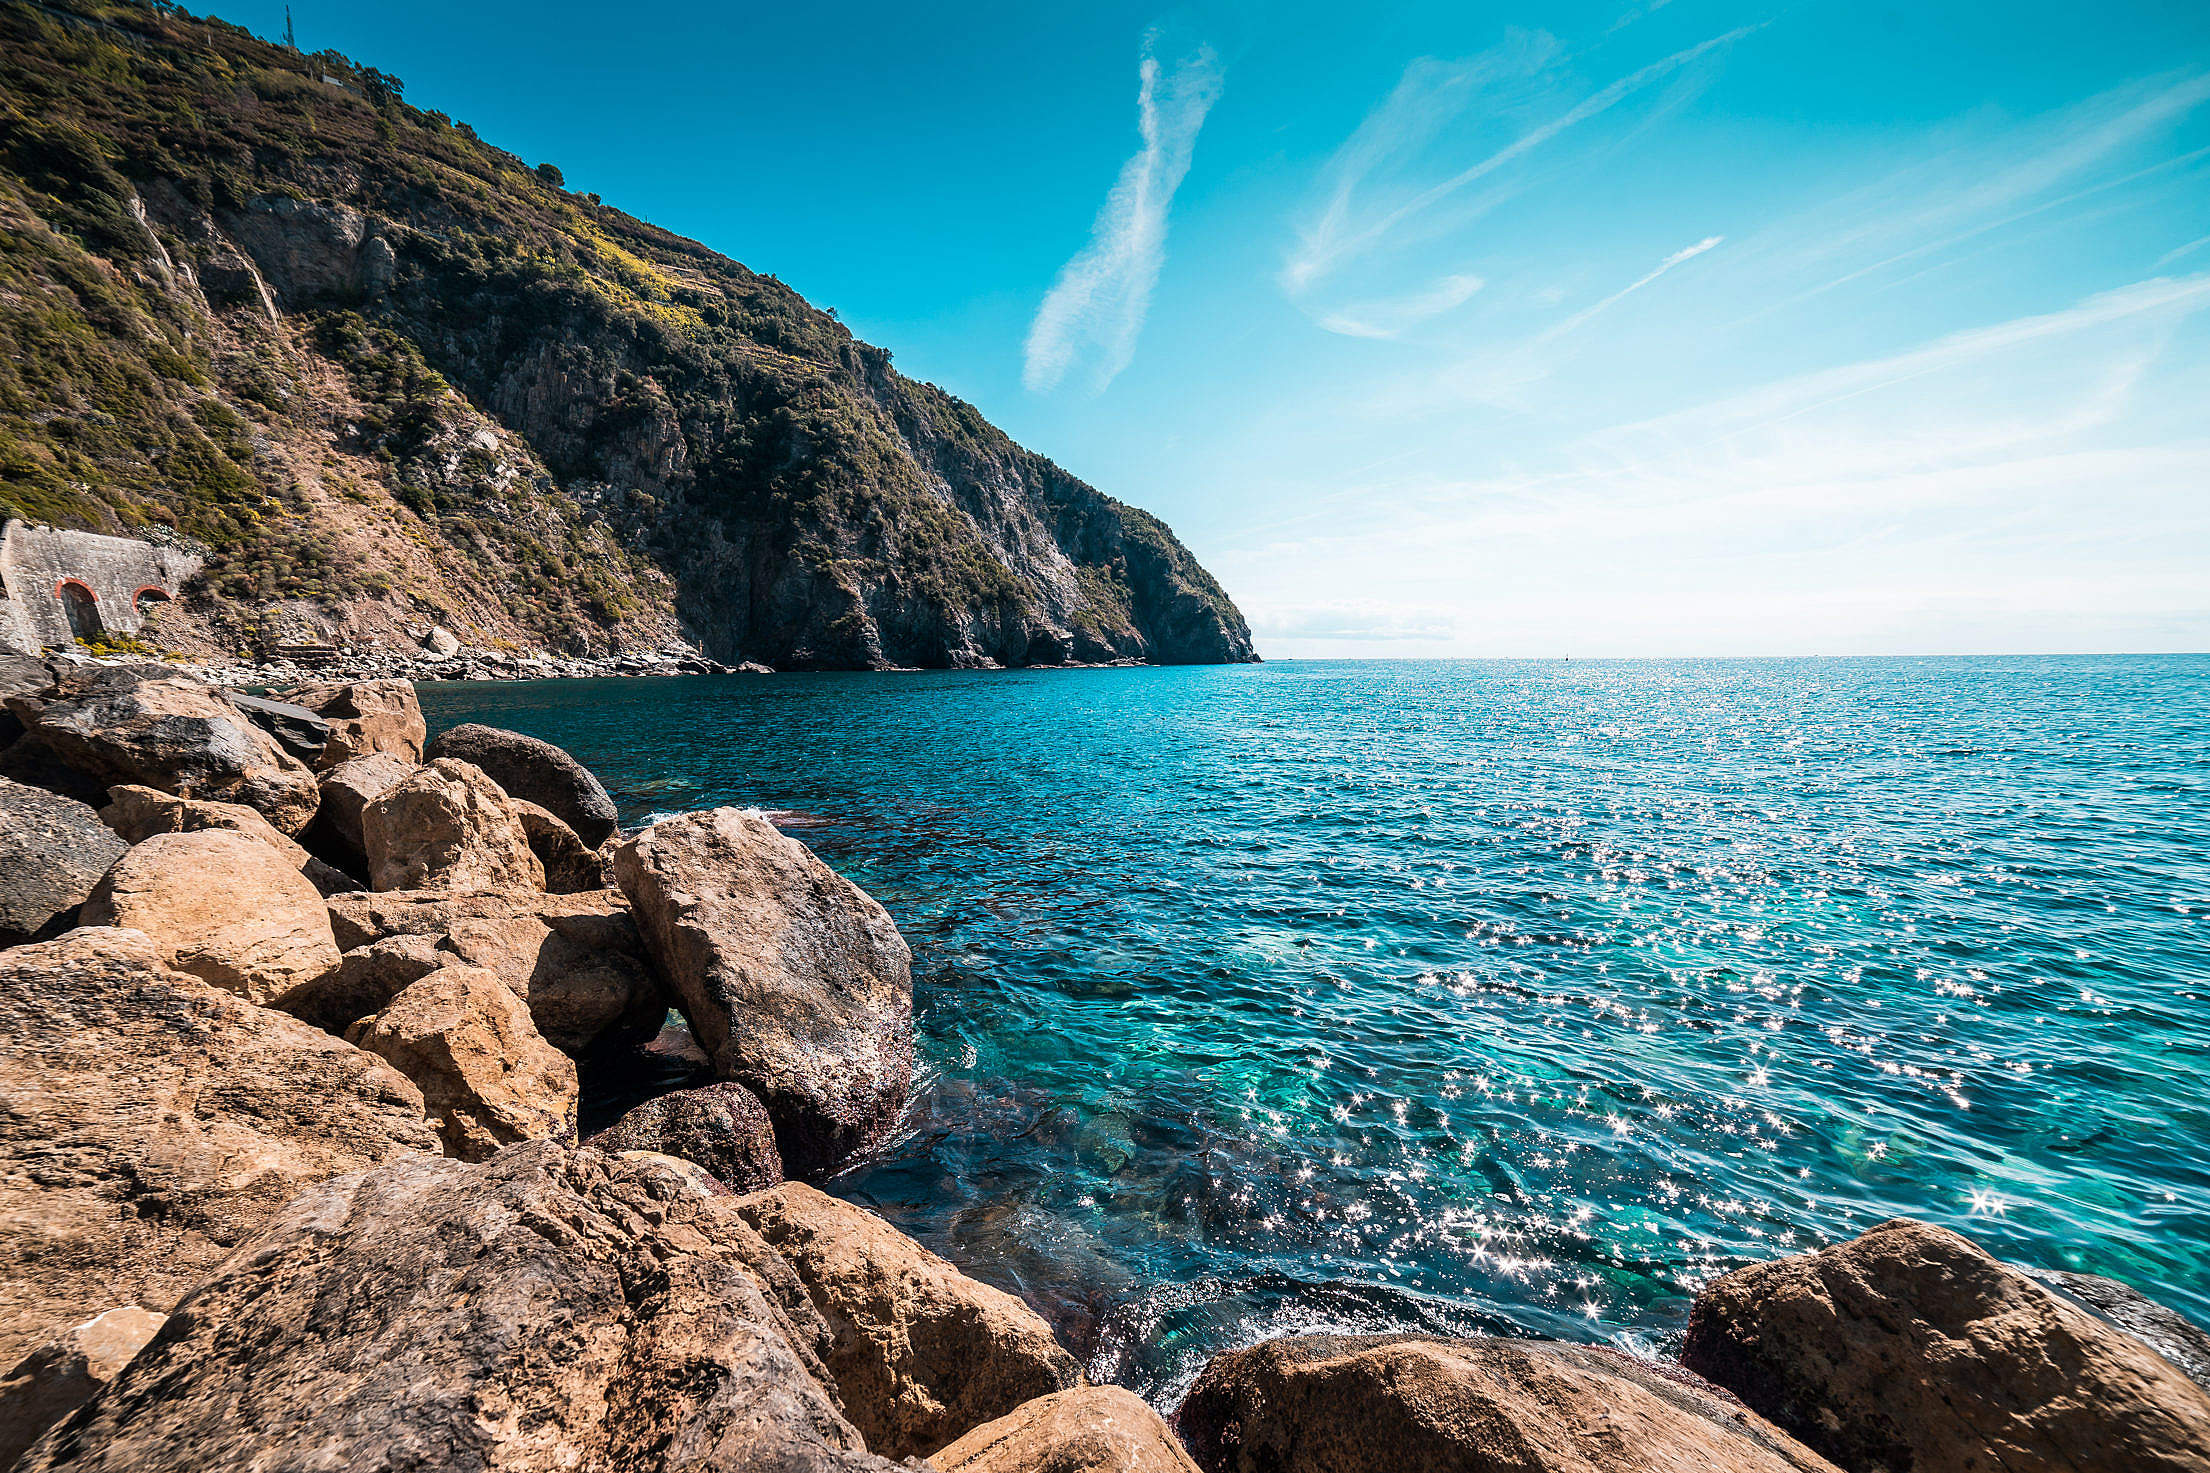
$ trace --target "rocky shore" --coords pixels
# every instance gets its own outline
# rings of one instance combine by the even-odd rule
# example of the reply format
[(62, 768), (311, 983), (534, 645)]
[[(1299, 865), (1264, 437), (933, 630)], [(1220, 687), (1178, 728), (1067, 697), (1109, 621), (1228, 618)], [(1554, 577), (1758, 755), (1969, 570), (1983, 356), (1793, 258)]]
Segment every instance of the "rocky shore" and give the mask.
[[(520, 734), (464, 725), (430, 740), (407, 681), (306, 678), (268, 697), (243, 696), (164, 666), (60, 665), (8, 656), (0, 681), (0, 1366), (0, 1469), (934, 1469), (947, 1473), (1382, 1473), (1733, 1470), (1869, 1473), (2210, 1472), (2210, 1336), (2114, 1281), (2020, 1271), (1947, 1230), (1899, 1220), (1843, 1244), (1734, 1271), (1697, 1297), (1678, 1365), (1557, 1341), (1305, 1334), (1214, 1357), (1170, 1422), (1125, 1390), (1091, 1383), (1039, 1314), (818, 1186), (899, 1126), (914, 1069), (910, 953), (886, 911), (757, 813), (719, 808), (624, 833), (604, 787), (566, 752)], [(671, 1049), (696, 1050), (692, 1080), (639, 1100), (621, 1091)]]

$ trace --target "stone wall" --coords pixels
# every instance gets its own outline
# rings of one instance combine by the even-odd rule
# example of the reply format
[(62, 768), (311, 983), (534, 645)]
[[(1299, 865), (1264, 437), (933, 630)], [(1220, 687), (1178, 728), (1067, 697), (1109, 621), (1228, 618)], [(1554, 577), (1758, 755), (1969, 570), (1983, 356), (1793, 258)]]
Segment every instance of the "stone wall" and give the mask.
[(147, 606), (174, 598), (186, 580), (200, 568), (201, 560), (187, 553), (138, 540), (41, 527), (10, 519), (0, 531), (0, 648), (30, 653), (85, 637), (133, 635), (142, 627)]

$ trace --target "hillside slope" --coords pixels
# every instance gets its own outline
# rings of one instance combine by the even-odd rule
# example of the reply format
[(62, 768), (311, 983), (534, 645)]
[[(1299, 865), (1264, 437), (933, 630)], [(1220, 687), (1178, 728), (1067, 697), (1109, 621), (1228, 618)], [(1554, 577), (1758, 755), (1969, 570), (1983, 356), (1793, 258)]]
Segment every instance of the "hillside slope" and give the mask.
[(216, 21), (117, 0), (0, 0), (0, 330), (14, 351), (0, 366), (0, 516), (180, 542), (209, 559), (181, 614), (164, 614), (163, 641), (210, 650), (305, 638), (396, 644), (436, 622), (479, 644), (595, 653), (693, 640), (715, 657), (795, 668), (1022, 665), (1133, 658), (1171, 664), (1254, 659), (1246, 624), (1219, 586), (1156, 518), (1113, 500), (1009, 440), (964, 402), (895, 373), (888, 359), (776, 280), (579, 195), (444, 117), (405, 105), (398, 81), (331, 53), (303, 56)]

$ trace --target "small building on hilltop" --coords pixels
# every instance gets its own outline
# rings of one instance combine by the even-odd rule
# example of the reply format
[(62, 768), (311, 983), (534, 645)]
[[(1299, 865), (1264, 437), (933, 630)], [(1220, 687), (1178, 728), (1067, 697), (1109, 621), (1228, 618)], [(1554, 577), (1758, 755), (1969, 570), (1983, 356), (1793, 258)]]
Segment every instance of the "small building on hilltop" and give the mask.
[(33, 654), (84, 639), (134, 635), (142, 626), (149, 606), (171, 600), (201, 565), (201, 559), (182, 551), (139, 540), (37, 526), (11, 518), (0, 530), (0, 649)]

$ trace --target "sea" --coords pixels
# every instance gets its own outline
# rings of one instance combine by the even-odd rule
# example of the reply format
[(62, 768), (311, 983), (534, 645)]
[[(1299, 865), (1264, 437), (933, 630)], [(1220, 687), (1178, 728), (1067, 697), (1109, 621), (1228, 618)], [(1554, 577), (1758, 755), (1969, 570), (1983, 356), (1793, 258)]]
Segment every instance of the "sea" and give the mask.
[(431, 728), (482, 720), (560, 743), (600, 774), (630, 822), (720, 804), (759, 808), (888, 908), (913, 948), (919, 1074), (902, 1128), (829, 1186), (1045, 1312), (1093, 1371), (1170, 1407), (1217, 1349), (1313, 1329), (1560, 1336), (1662, 1354), (1676, 1346), (1698, 1286), (1737, 1266), (1838, 1241), (1896, 1215), (1945, 1224), (2021, 1265), (2113, 1275), (2210, 1324), (2210, 656), (1514, 662), (1277, 662), (1257, 666), (748, 676), (423, 686)]

